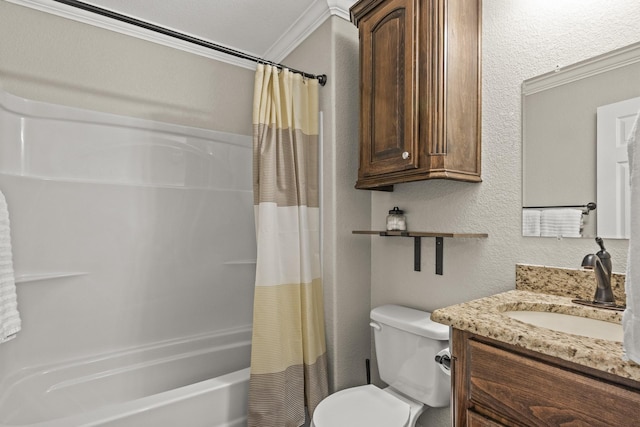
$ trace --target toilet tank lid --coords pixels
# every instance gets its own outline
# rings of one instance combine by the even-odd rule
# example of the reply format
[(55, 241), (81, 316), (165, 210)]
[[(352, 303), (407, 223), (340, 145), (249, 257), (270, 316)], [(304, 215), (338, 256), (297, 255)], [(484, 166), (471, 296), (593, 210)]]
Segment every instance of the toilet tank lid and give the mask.
[(417, 335), (436, 340), (449, 340), (449, 327), (445, 325), (432, 321), (430, 318), (431, 313), (397, 305), (390, 304), (374, 308), (371, 312), (371, 319), (380, 323), (388, 325)]

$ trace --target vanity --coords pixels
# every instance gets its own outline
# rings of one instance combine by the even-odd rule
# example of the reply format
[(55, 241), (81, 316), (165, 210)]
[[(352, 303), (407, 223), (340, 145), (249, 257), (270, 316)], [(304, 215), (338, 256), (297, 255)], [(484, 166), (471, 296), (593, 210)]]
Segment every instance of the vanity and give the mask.
[[(595, 284), (592, 273), (578, 270), (518, 265), (516, 269), (516, 290), (436, 310), (432, 314), (432, 320), (451, 326), (452, 384), (452, 415), (455, 426), (481, 426), (564, 425), (629, 426), (638, 424), (638, 409), (640, 405), (640, 365), (623, 359), (621, 337), (609, 332), (598, 338), (561, 332), (560, 323), (545, 328), (535, 325), (529, 320), (515, 320), (510, 313), (564, 314), (583, 320), (591, 319), (616, 329), (621, 321), (621, 312), (578, 306), (570, 301), (574, 298), (591, 298)], [(624, 301), (624, 276), (614, 274), (612, 287), (617, 301)], [(593, 328), (589, 326), (585, 334), (590, 335)]]

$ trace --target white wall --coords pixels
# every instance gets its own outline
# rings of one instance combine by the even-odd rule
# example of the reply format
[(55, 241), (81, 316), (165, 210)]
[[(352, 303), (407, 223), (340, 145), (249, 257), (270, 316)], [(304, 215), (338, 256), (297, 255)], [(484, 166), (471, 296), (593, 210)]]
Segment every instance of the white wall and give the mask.
[[(527, 263), (578, 268), (584, 255), (598, 249), (593, 240), (521, 238), (521, 179), (520, 88), (523, 80), (552, 70), (558, 65), (567, 65), (640, 40), (640, 2), (629, 0), (612, 2), (592, 0), (483, 0), (483, 52), (482, 183), (475, 184), (441, 181), (429, 181), (398, 185), (393, 193), (372, 193), (372, 227), (382, 227), (388, 210), (395, 206), (405, 209), (410, 228), (414, 230), (489, 233), (488, 239), (468, 240), (444, 239), (444, 276), (434, 275), (434, 239), (423, 239), (422, 272), (413, 272), (413, 240), (372, 237), (371, 277), (372, 281), (372, 306), (387, 303), (398, 303), (429, 310), (508, 290), (514, 288), (515, 263)], [(625, 272), (627, 242), (609, 240), (606, 244), (613, 257), (614, 271)], [(420, 419), (422, 425), (445, 426), (450, 424), (449, 408), (429, 411)]]

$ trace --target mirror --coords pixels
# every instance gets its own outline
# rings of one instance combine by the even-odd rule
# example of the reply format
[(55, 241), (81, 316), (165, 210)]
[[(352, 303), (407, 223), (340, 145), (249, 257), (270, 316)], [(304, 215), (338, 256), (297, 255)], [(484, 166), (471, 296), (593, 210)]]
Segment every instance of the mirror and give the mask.
[[(523, 81), (522, 98), (523, 236), (561, 237), (578, 237), (629, 238), (623, 228), (608, 223), (620, 216), (618, 212), (606, 213), (622, 203), (613, 203), (610, 196), (616, 193), (615, 185), (608, 183), (598, 166), (598, 156), (604, 160), (606, 147), (602, 142), (598, 148), (598, 109), (640, 96), (640, 42), (632, 45)], [(618, 131), (629, 132), (638, 110), (613, 127)], [(598, 207), (594, 210), (588, 210), (587, 205), (594, 201)], [(549, 225), (560, 224), (560, 230)], [(620, 182), (625, 182), (624, 178), (617, 177)]]

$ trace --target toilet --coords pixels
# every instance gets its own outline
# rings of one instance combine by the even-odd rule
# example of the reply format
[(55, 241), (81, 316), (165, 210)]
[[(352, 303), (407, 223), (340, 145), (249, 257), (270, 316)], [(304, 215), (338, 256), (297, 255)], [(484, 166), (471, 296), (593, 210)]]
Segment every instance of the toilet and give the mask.
[(449, 338), (449, 327), (430, 320), (430, 313), (396, 305), (385, 305), (372, 309), (370, 326), (374, 329), (374, 340), (380, 378), (390, 386), (381, 389), (373, 385), (364, 385), (343, 390), (326, 397), (315, 409), (310, 427), (414, 427), (420, 414), (429, 407), (441, 407), (448, 406), (450, 401), (450, 377), (435, 360), (436, 355), (448, 354)]

